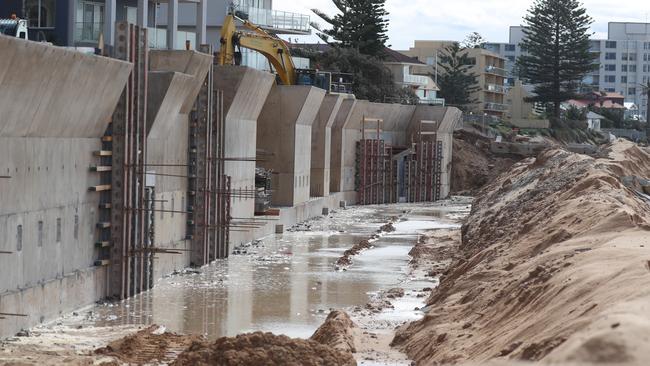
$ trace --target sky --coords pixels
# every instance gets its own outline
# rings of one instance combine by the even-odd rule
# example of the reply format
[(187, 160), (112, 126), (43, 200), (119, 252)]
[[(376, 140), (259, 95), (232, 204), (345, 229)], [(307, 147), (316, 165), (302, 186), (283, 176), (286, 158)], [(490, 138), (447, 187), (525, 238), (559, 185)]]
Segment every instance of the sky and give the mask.
[[(488, 42), (508, 42), (508, 31), (510, 25), (520, 25), (533, 0), (386, 0), (386, 8), (389, 14), (388, 44), (395, 50), (405, 50), (412, 46), (414, 40), (451, 40), (462, 41), (466, 35), (474, 31), (479, 32)], [(647, 22), (650, 17), (650, 0), (584, 0), (583, 2), (589, 15), (593, 18), (592, 30), (594, 38), (607, 39), (607, 22), (615, 21)], [(325, 26), (321, 19), (311, 12), (310, 8), (316, 8), (331, 15), (335, 14), (336, 9), (330, 0), (273, 0), (273, 9), (294, 12), (310, 15), (311, 20)], [(314, 36), (300, 38), (300, 42), (315, 42), (319, 39)]]

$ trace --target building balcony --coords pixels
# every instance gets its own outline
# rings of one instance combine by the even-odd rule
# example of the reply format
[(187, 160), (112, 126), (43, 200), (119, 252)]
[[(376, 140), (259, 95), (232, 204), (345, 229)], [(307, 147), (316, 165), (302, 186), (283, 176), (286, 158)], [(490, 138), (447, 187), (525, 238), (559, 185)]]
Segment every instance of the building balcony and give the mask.
[(426, 86), (430, 81), (430, 77), (426, 76), (419, 75), (405, 74), (403, 77), (402, 83), (405, 84), (413, 85)]
[(485, 67), (485, 72), (488, 73), (504, 77), (508, 76), (507, 75), (507, 70), (494, 66), (490, 66), (492, 65)]
[(74, 43), (81, 43), (96, 44), (99, 40), (100, 35), (103, 31), (104, 22), (76, 22), (74, 30)]
[(484, 110), (489, 111), (503, 112), (508, 111), (509, 107), (507, 104), (495, 103), (491, 102), (487, 102), (483, 104)]
[(485, 85), (485, 90), (490, 92), (504, 94), (506, 93), (506, 89), (503, 85), (491, 84), (489, 83)]
[(293, 34), (302, 35), (311, 33), (310, 22), (310, 17), (303, 14), (267, 9), (251, 6), (247, 0), (240, 0), (234, 4), (237, 16), (243, 19), (248, 20), (253, 23), (270, 32), (278, 34)]
[(441, 106), (445, 106), (445, 99), (443, 98), (423, 98), (419, 99), (419, 104), (428, 105)]

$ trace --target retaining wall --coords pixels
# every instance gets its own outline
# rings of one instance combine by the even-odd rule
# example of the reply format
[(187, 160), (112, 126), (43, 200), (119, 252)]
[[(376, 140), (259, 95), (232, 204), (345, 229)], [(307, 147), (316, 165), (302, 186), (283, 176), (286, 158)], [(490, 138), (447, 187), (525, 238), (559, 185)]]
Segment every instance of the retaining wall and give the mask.
[(0, 254), (0, 312), (21, 313), (29, 316), (0, 318), (0, 337), (12, 335), (22, 328), (27, 328), (105, 297), (105, 269), (93, 267), (98, 254), (95, 245), (98, 216), (99, 193), (89, 191), (89, 187), (99, 184), (99, 176), (88, 169), (99, 161), (92, 153), (101, 148), (100, 138), (106, 129), (131, 69), (131, 65), (122, 61), (80, 53), (44, 44), (0, 36), (0, 150), (0, 175), (8, 175), (10, 179), (0, 179), (0, 250), (11, 254)]

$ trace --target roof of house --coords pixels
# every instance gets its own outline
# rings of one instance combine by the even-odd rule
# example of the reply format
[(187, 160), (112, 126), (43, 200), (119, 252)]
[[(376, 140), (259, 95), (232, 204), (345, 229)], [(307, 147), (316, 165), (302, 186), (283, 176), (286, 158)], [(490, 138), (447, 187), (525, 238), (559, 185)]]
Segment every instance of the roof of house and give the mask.
[(582, 100), (584, 99), (578, 100), (573, 99), (566, 102), (569, 104), (581, 108), (587, 107), (591, 104), (600, 108), (611, 109), (626, 109), (623, 105), (614, 102), (610, 100), (606, 100), (598, 101), (594, 102), (593, 100)]
[(407, 56), (399, 52), (386, 47), (384, 50), (385, 57), (383, 62), (396, 63), (400, 63), (420, 65), (427, 65), (422, 62), (416, 58)]
[(592, 94), (599, 98), (608, 99), (624, 99), (625, 97), (621, 94), (617, 92), (599, 92), (594, 91)]
[(590, 110), (587, 114), (587, 119), (605, 119), (605, 117), (591, 111)]

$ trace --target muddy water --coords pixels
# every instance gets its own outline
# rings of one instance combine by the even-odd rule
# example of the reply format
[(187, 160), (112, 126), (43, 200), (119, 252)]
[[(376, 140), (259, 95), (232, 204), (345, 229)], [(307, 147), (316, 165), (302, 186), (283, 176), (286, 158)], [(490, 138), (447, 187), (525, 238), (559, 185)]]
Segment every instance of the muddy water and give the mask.
[[(382, 289), (387, 289), (404, 282), (408, 267), (408, 252), (422, 231), (434, 228), (456, 226), (453, 216), (458, 207), (448, 207), (413, 205), (356, 207), (334, 212), (329, 216), (302, 225), (294, 232), (265, 237), (259, 243), (240, 248), (242, 253), (197, 270), (188, 270), (160, 280), (151, 291), (120, 303), (99, 305), (66, 322), (100, 326), (161, 324), (171, 331), (186, 333), (203, 334), (210, 338), (259, 330), (285, 334), (294, 337), (309, 337), (322, 322), (331, 308), (349, 309), (355, 306), (363, 306), (373, 294)], [(396, 232), (383, 235), (373, 243), (374, 247), (355, 257), (353, 265), (346, 271), (334, 271), (334, 263), (343, 251), (372, 234), (392, 216), (401, 216), (404, 221), (398, 222)], [(404, 310), (406, 319), (414, 317), (412, 304), (396, 308), (397, 313)], [(425, 282), (415, 286), (426, 286)]]

